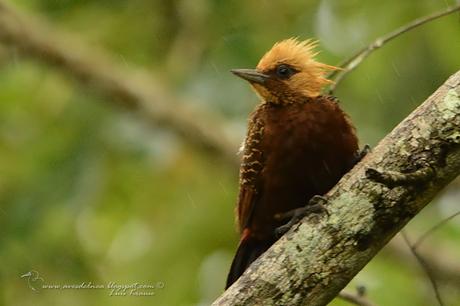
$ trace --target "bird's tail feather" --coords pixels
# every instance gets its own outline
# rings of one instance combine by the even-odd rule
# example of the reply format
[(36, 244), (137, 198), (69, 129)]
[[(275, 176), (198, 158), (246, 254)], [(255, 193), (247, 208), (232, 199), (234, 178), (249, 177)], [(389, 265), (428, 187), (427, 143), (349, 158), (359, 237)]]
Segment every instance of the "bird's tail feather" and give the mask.
[(229, 287), (240, 277), (250, 264), (269, 248), (273, 243), (273, 241), (267, 240), (261, 240), (248, 236), (250, 237), (244, 237), (240, 242), (235, 256), (232, 262), (230, 270), (228, 275), (225, 290)]

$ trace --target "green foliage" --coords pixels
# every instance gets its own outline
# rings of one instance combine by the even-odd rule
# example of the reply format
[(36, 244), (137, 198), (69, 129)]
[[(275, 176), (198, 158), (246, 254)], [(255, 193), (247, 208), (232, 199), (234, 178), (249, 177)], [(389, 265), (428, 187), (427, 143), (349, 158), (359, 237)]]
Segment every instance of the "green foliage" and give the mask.
[[(0, 226), (0, 257), (3, 263), (0, 268), (0, 305), (138, 305), (142, 303), (157, 305), (206, 305), (222, 291), (227, 270), (237, 243), (233, 217), (233, 209), (237, 193), (237, 170), (188, 146), (169, 131), (153, 129), (108, 103), (95, 92), (77, 85), (71, 78), (32, 59), (24, 59), (8, 48), (0, 53)], [(124, 65), (149, 69), (179, 97), (189, 98), (212, 111), (223, 114), (234, 125), (234, 138), (242, 138), (247, 115), (257, 100), (248, 86), (228, 73), (229, 69), (255, 66), (259, 57), (277, 40), (293, 36), (320, 39), (320, 60), (334, 64), (377, 37), (415, 18), (445, 8), (445, 1), (386, 1), (384, 6), (378, 1), (228, 1), (210, 0), (188, 1), (91, 1), (17, 0), (15, 4), (22, 9), (42, 16), (63, 30), (71, 32), (87, 42), (107, 49)], [(375, 53), (340, 85), (336, 93), (356, 124), (363, 143), (374, 144), (430, 94), (452, 73), (460, 68), (460, 29), (457, 16), (450, 16), (406, 34)], [(366, 285), (373, 301), (381, 305), (435, 305), (427, 277), (396, 258), (388, 258), (382, 253), (356, 278), (355, 283)], [(38, 271), (46, 284), (110, 283), (129, 284), (136, 283), (165, 285), (156, 289), (153, 297), (112, 297), (108, 289), (43, 290), (37, 293), (28, 287), (26, 278), (19, 277), (32, 269)], [(418, 218), (413, 226), (418, 234), (444, 216), (456, 199), (451, 197)], [(460, 237), (459, 223), (452, 222), (437, 233), (435, 239), (451, 244)], [(449, 305), (459, 305), (459, 288), (440, 287)], [(333, 305), (345, 305), (337, 300)]]

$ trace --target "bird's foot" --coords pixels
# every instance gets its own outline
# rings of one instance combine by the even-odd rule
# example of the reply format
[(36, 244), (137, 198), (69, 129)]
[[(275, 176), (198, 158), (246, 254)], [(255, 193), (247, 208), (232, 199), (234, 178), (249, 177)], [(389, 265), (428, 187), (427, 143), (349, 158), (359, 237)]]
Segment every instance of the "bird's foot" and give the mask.
[(286, 233), (292, 226), (296, 224), (302, 219), (306, 216), (313, 214), (319, 214), (324, 213), (329, 214), (325, 206), (328, 201), (326, 197), (318, 195), (313, 196), (307, 205), (284, 213), (280, 213), (275, 215), (275, 219), (279, 221), (289, 219), (287, 223), (275, 229), (275, 236), (280, 237)]
[(363, 148), (355, 153), (355, 164), (356, 164), (362, 160), (371, 150), (371, 148), (369, 144), (365, 144)]

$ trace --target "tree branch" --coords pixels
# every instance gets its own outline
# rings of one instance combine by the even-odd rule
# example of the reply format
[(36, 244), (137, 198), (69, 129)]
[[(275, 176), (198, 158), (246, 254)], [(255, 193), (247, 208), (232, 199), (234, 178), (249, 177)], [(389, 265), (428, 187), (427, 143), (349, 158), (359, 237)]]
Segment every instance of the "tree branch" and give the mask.
[[(418, 245), (416, 250), (422, 253), (425, 261), (432, 270), (436, 272), (436, 276), (439, 281), (443, 283), (458, 286), (460, 283), (460, 263), (458, 260), (458, 256), (454, 250), (448, 245), (431, 244), (429, 245), (422, 245), (424, 250), (420, 250)], [(419, 268), (418, 263), (414, 260), (414, 256), (403, 240), (396, 237), (387, 245), (383, 251), (386, 255), (391, 257), (394, 261), (399, 261), (414, 269)]]
[(383, 46), (390, 41), (399, 36), (429, 22), (450, 14), (460, 10), (460, 4), (442, 11), (416, 19), (405, 25), (397, 29), (378, 38), (370, 44), (357, 52), (337, 65), (341, 70), (332, 71), (327, 77), (335, 82), (329, 87), (329, 92), (332, 93), (345, 76), (356, 68), (372, 53)]
[[(324, 305), (331, 301), (346, 285), (406, 223), (418, 213), (443, 187), (460, 174), (460, 71), (453, 76), (388, 135), (327, 194), (329, 201), (327, 207), (330, 214), (323, 214), (321, 218), (306, 217), (300, 225), (294, 227), (249, 267), (242, 277), (221, 296), (213, 305), (308, 305), (313, 306)], [(420, 164), (429, 164), (433, 171), (433, 177), (428, 181), (418, 182), (390, 188), (367, 177), (366, 170), (370, 168), (406, 173), (418, 171)]]
[(458, 211), (435, 225), (424, 233), (423, 233), (421, 237), (416, 240), (417, 241), (413, 243), (413, 248), (416, 249), (422, 244), (422, 242), (437, 230), (443, 226), (451, 220), (460, 215), (460, 211)]
[(108, 98), (107, 101), (130, 110), (147, 122), (157, 127), (163, 127), (174, 131), (185, 140), (222, 158), (237, 166), (238, 160), (236, 155), (237, 145), (231, 142), (224, 132), (219, 116), (215, 114), (210, 114), (197, 108), (190, 108), (188, 104), (169, 94), (167, 89), (163, 88), (160, 82), (156, 80), (146, 72), (139, 69), (131, 70), (121, 66), (107, 54), (93, 47), (89, 48), (75, 39), (68, 39), (72, 35), (56, 33), (55, 27), (30, 16), (26, 18), (9, 4), (0, 0), (0, 42), (15, 47), (21, 54), (55, 67), (73, 77), (83, 85), (93, 87)]
[(436, 299), (439, 305), (440, 306), (444, 306), (444, 305), (438, 286), (436, 279), (432, 271), (423, 258), (417, 251), (415, 247), (411, 243), (407, 235), (404, 230), (403, 231), (402, 229), (401, 234), (405, 242), (409, 248), (411, 252), (419, 263), (422, 268), (430, 281), (431, 284), (435, 294)]

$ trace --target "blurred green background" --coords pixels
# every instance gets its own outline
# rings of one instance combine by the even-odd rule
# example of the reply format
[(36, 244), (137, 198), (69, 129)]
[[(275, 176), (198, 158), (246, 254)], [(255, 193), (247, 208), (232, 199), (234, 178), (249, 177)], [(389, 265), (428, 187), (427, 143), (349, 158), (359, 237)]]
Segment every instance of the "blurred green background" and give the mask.
[[(114, 105), (99, 93), (78, 83), (67, 74), (43, 63), (40, 59), (24, 57), (13, 47), (0, 45), (0, 260), (0, 305), (207, 305), (221, 293), (228, 268), (237, 244), (233, 213), (237, 192), (237, 168), (187, 143), (170, 130), (152, 127), (136, 115)], [(413, 1), (368, 1), (348, 0), (296, 1), (144, 0), (14, 0), (12, 5), (29, 15), (38, 15), (56, 30), (71, 34), (88, 45), (107, 50), (121, 66), (149, 71), (178, 100), (223, 116), (225, 130), (236, 143), (243, 138), (247, 116), (257, 103), (257, 98), (245, 83), (230, 74), (228, 69), (254, 67), (261, 56), (275, 41), (294, 36), (320, 39), (320, 60), (330, 64), (337, 63), (374, 39), (413, 19), (445, 8), (454, 1), (429, 0)], [(460, 67), (460, 15), (455, 14), (433, 22), (404, 35), (373, 54), (342, 82), (335, 93), (356, 124), (362, 143), (375, 144)], [(371, 300), (379, 305), (437, 305), (429, 281), (413, 257), (401, 255), (393, 250), (383, 250), (356, 278), (350, 286), (365, 285)], [(32, 270), (38, 271), (46, 284), (109, 283), (126, 284), (139, 283), (159, 285), (151, 297), (112, 297), (107, 290), (31, 290), (22, 274)], [(460, 192), (457, 183), (446, 190), (407, 227), (413, 241), (428, 228), (458, 210)], [(460, 219), (452, 221), (429, 238), (420, 253), (435, 254), (440, 262), (452, 258), (453, 271), (460, 263)], [(441, 293), (447, 305), (460, 305), (459, 277), (439, 280)], [(332, 305), (347, 305), (341, 301), (334, 301)]]

